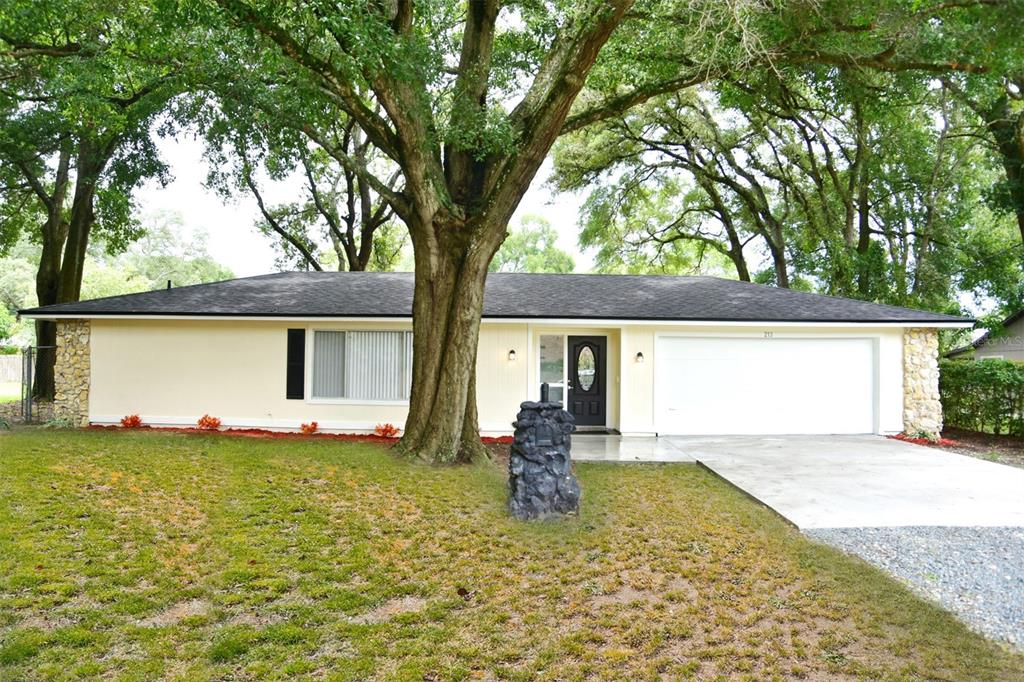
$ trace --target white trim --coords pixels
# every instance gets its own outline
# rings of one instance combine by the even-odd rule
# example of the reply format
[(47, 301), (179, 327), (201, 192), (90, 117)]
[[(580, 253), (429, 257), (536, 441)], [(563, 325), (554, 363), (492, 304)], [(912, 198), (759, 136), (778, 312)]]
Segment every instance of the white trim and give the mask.
[[(302, 419), (266, 419), (235, 417), (221, 419), (222, 428), (254, 428), (287, 431), (299, 431)], [(318, 431), (367, 434), (374, 432), (377, 422), (340, 421), (330, 420), (318, 420)], [(173, 416), (139, 415), (144, 424), (158, 428), (195, 428), (200, 416)], [(481, 424), (481, 436), (511, 435), (512, 431), (511, 425), (504, 425), (496, 423)], [(119, 425), (123, 416), (115, 415), (89, 414), (89, 423), (99, 425)]]
[(406, 406), (410, 403), (408, 399), (400, 400), (379, 400), (357, 399), (333, 398), (310, 398), (304, 401), (312, 405), (322, 404), (323, 405), (342, 405), (361, 406), (359, 405), (374, 406), (382, 405), (389, 406)]
[[(603, 327), (642, 326), (670, 326), (755, 327), (841, 327), (940, 328), (974, 328), (975, 322), (950, 322), (928, 321), (901, 322), (869, 321), (830, 322), (822, 321), (741, 321), (687, 320), (631, 319), (569, 318), (499, 318), (483, 316), (482, 322), (490, 324), (538, 324), (554, 326)], [(61, 319), (130, 320), (253, 321), (292, 322), (325, 322), (374, 324), (399, 322), (411, 325), (411, 317), (342, 317), (308, 316), (152, 315), (109, 315), (65, 314), (35, 315), (28, 314), (20, 316), (31, 319), (57, 320)]]

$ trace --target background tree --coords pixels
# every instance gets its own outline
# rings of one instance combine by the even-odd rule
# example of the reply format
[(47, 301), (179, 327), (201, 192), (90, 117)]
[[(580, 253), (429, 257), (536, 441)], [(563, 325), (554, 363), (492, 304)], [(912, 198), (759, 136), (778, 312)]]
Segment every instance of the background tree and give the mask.
[[(696, 92), (664, 97), (563, 141), (555, 158), (562, 189), (592, 188), (584, 207), (582, 245), (599, 247), (598, 262), (605, 268), (631, 262), (652, 269), (706, 271), (708, 250), (730, 265), (737, 278), (817, 289), (823, 293), (940, 310), (959, 310), (959, 287), (969, 283), (962, 266), (978, 258), (983, 241), (974, 237), (979, 231), (989, 234), (998, 218), (984, 209), (982, 196), (996, 169), (944, 91), (919, 79), (833, 72), (824, 81), (813, 76), (780, 80), (776, 74), (755, 84), (733, 80)], [(984, 245), (986, 252), (1006, 246), (1004, 239)], [(757, 273), (754, 268), (766, 260), (770, 268)]]
[[(209, 253), (207, 247), (208, 234), (204, 229), (188, 229), (177, 213), (157, 213), (143, 216), (138, 220), (144, 235), (121, 252), (116, 246), (113, 254), (101, 238), (92, 240), (85, 259), (81, 289), (85, 299), (162, 289), (170, 279), (176, 287), (230, 279), (234, 276), (231, 270), (218, 262)], [(0, 259), (0, 308), (11, 313), (39, 305), (35, 290), (35, 272), (42, 246), (30, 240), (33, 235), (24, 235), (21, 240), (9, 248), (8, 254)], [(18, 346), (31, 342), (29, 322), (23, 320), (15, 325), (11, 335)]]
[(774, 5), (735, 0), (728, 2), (597, 0), (579, 3), (423, 2), (309, 2), (296, 5), (258, 0), (217, 0), (215, 8), (203, 0), (183, 3), (175, 22), (201, 20), (245, 38), (216, 40), (217, 49), (197, 54), (202, 60), (258, 65), (247, 70), (286, 88), (293, 98), (355, 120), (370, 142), (400, 169), (403, 183), (398, 191), (352, 157), (337, 154), (338, 161), (363, 177), (390, 205), (409, 230), (415, 257), (413, 382), (402, 450), (435, 461), (455, 461), (480, 452), (473, 377), (486, 272), (506, 233), (506, 225), (557, 137), (619, 114), (658, 95), (675, 92), (722, 75), (789, 65), (860, 66), (879, 70), (978, 71), (995, 48), (1004, 48), (1024, 21), (1015, 1), (952, 3), (909, 9), (902, 3), (790, 3)]
[[(179, 90), (167, 44), (147, 5), (140, 3), (102, 3), (91, 0), (65, 0), (0, 9), (0, 181), (4, 215), (16, 214), (16, 227), (2, 230), (8, 246), (26, 229), (41, 246), (35, 282), (40, 305), (80, 300), (85, 255), (91, 238), (97, 230), (109, 244), (122, 247), (140, 234), (133, 216), (132, 190), (147, 177), (166, 181), (166, 169), (159, 159), (150, 136), (150, 124)], [(37, 357), (34, 392), (38, 397), (52, 398), (55, 326), (51, 321), (36, 322)]]
[[(209, 183), (227, 197), (249, 194), (262, 215), (255, 228), (273, 240), (280, 255), (276, 262), (281, 269), (390, 270), (396, 265), (405, 241), (405, 227), (400, 226), (389, 203), (356, 168), (370, 169), (384, 179), (385, 188), (393, 192), (400, 178), (397, 168), (375, 148), (351, 117), (328, 118), (316, 107), (302, 112), (302, 104), (274, 89), (244, 86), (232, 78), (224, 84), (211, 75), (209, 87), (199, 88), (189, 109), (205, 135), (210, 166)], [(301, 183), (303, 197), (276, 205), (268, 204), (260, 178), (279, 183)], [(339, 162), (338, 158), (350, 160), (349, 164)]]
[(944, 86), (977, 115), (989, 137), (992, 150), (1000, 160), (1005, 176), (993, 185), (989, 202), (999, 210), (1015, 215), (1022, 242), (1024, 244), (1024, 76), (1006, 77), (1000, 84), (969, 79), (955, 79), (948, 77), (943, 80)]
[(489, 266), (489, 272), (571, 273), (574, 269), (575, 265), (571, 255), (556, 246), (557, 233), (547, 220), (539, 216), (528, 215), (523, 218), (518, 229), (509, 233)]
[[(185, 286), (226, 280), (234, 277), (234, 272), (210, 255), (208, 248), (208, 234), (205, 228), (191, 228), (185, 225), (180, 214), (173, 212), (160, 212), (144, 216), (140, 222), (143, 229), (143, 235), (122, 253), (112, 255), (107, 251), (96, 255), (94, 262), (106, 264), (130, 276), (136, 273), (144, 282), (144, 291), (164, 288), (169, 280), (173, 286)], [(90, 269), (86, 267), (87, 280)]]

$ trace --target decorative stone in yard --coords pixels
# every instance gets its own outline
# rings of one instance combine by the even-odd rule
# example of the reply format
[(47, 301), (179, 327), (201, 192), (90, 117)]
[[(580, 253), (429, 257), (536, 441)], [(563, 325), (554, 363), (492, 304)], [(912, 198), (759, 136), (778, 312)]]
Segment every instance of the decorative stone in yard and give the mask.
[(509, 504), (512, 515), (521, 520), (539, 519), (559, 514), (573, 514), (578, 512), (581, 491), (579, 484), (571, 470), (571, 434), (575, 429), (574, 418), (557, 402), (528, 402), (521, 403), (521, 408), (513, 425), (515, 429), (509, 465), (510, 500)]

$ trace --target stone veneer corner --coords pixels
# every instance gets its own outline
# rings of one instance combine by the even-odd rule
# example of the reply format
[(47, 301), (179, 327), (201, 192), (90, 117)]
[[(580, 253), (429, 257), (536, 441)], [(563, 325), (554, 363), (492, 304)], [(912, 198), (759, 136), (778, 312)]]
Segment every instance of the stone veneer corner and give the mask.
[(57, 344), (55, 366), (55, 396), (53, 406), (54, 418), (67, 420), (76, 426), (87, 426), (89, 422), (88, 415), (90, 380), (90, 324), (88, 320), (57, 320)]
[(936, 329), (913, 328), (904, 330), (903, 341), (903, 411), (904, 433), (913, 436), (922, 436), (932, 439), (939, 438), (942, 428), (942, 409), (939, 392), (938, 341), (938, 333)]

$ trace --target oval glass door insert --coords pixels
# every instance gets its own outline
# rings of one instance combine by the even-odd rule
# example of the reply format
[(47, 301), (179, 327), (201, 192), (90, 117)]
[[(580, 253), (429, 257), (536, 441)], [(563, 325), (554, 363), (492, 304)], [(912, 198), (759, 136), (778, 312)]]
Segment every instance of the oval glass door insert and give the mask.
[(589, 391), (596, 379), (596, 366), (594, 353), (589, 346), (585, 346), (581, 350), (577, 359), (577, 385), (581, 391)]

